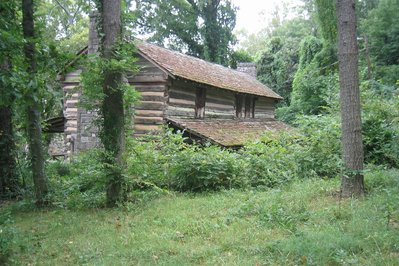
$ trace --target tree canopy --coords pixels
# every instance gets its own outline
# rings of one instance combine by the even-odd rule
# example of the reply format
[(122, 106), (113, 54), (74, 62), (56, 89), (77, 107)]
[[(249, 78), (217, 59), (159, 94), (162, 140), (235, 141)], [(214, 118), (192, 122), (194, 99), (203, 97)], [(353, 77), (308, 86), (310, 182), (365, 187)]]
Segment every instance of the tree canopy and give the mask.
[(135, 1), (137, 10), (137, 25), (140, 33), (150, 35), (150, 40), (157, 43), (171, 48), (213, 62), (228, 65), (230, 56), (232, 52), (232, 47), (236, 41), (233, 31), (236, 21), (236, 9), (229, 0), (213, 0), (209, 1), (203, 0), (155, 0), (145, 0), (143, 1)]

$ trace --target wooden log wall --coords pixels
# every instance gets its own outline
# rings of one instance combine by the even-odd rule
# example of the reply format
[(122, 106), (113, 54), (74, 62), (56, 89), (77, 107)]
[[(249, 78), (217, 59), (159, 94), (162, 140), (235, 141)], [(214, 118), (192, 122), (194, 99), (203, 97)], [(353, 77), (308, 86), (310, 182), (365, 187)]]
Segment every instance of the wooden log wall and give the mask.
[(207, 91), (205, 109), (205, 117), (209, 118), (226, 119), (234, 119), (236, 114), (235, 107), (235, 94), (234, 92), (221, 89), (217, 89), (213, 88), (214, 89), (208, 89)]
[(169, 87), (169, 96), (165, 115), (169, 117), (194, 118), (196, 117), (195, 111), (195, 107), (198, 90), (205, 91), (205, 112), (204, 117), (207, 118), (231, 119), (235, 117), (235, 111), (234, 102), (235, 100), (234, 93), (229, 91), (210, 87), (203, 87), (200, 85), (192, 82), (181, 80), (174, 80)]
[[(195, 118), (195, 107), (197, 95), (199, 91), (206, 92), (204, 96), (205, 100), (205, 118), (228, 119), (235, 119), (237, 114), (236, 105), (236, 96), (240, 95), (242, 112), (240, 112), (242, 118), (249, 118), (249, 112), (253, 112), (255, 119), (267, 119), (274, 118), (274, 110), (275, 100), (268, 98), (260, 97), (256, 97), (255, 106), (255, 111), (245, 108), (245, 98), (246, 94), (238, 94), (232, 91), (225, 90), (199, 84), (178, 78), (176, 79), (169, 78), (165, 72), (143, 56), (139, 56), (137, 64), (140, 68), (139, 73), (132, 73), (127, 75), (126, 79), (128, 83), (134, 86), (136, 90), (140, 92), (141, 96), (140, 102), (134, 108), (135, 115), (133, 123), (134, 136), (139, 137), (149, 133), (159, 131), (164, 123), (166, 117)], [(96, 113), (91, 113), (79, 107), (78, 104), (81, 92), (75, 89), (79, 84), (81, 71), (77, 70), (66, 75), (63, 82), (64, 96), (64, 115), (67, 119), (65, 130), (65, 141), (69, 150), (84, 150), (96, 146), (99, 142), (97, 130), (92, 123), (96, 117)], [(73, 148), (70, 140), (74, 140)], [(248, 115), (244, 110), (247, 109)]]
[(64, 131), (64, 142), (66, 145), (66, 149), (68, 153), (74, 152), (74, 140), (76, 140), (78, 131), (78, 104), (81, 93), (75, 89), (79, 84), (80, 80), (80, 76), (81, 70), (76, 71), (72, 72), (65, 75), (64, 80), (62, 84), (64, 96), (64, 104), (63, 113), (66, 120)]
[(194, 118), (195, 116), (195, 107), (196, 91), (197, 87), (192, 83), (179, 80), (173, 80), (168, 88), (168, 101), (166, 110), (165, 115), (167, 117)]
[(255, 102), (255, 111), (254, 115), (256, 119), (271, 119), (275, 117), (275, 99), (262, 97), (258, 97), (256, 101)]
[(134, 108), (135, 117), (133, 123), (134, 133), (134, 137), (139, 137), (152, 132), (156, 132), (160, 130), (163, 124), (166, 106), (167, 92), (167, 74), (160, 69), (158, 67), (142, 56), (138, 56), (138, 60), (136, 63), (140, 69), (139, 73), (131, 74), (127, 75), (128, 83), (134, 86), (136, 90), (140, 92), (141, 96), (139, 103)]
[(64, 108), (63, 113), (67, 121), (64, 129), (66, 149), (70, 153), (77, 151), (87, 150), (97, 146), (99, 144), (98, 133), (98, 128), (93, 124), (98, 115), (94, 112), (88, 111), (81, 107), (79, 107), (79, 100), (81, 96), (81, 92), (77, 88), (80, 82), (81, 69), (65, 74), (64, 80), (62, 84), (64, 93)]

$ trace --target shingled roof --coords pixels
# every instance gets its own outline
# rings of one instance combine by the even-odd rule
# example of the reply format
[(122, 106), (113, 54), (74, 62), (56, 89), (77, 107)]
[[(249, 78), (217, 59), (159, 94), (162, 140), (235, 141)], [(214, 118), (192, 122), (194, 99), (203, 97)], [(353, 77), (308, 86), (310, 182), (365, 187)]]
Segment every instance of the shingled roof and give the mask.
[(261, 137), (264, 132), (272, 130), (278, 131), (279, 130), (287, 130), (289, 127), (282, 122), (273, 119), (267, 120), (236, 120), (214, 119), (205, 120), (189, 119), (167, 118), (168, 123), (176, 127), (200, 138), (208, 139), (215, 143), (225, 147), (236, 147), (245, 145), (247, 142), (255, 140)]
[(139, 52), (145, 57), (166, 71), (173, 76), (183, 78), (192, 81), (224, 89), (242, 93), (246, 93), (261, 96), (278, 99), (282, 99), (282, 97), (258, 81), (253, 77), (247, 74), (225, 67), (174, 51), (163, 48), (156, 45), (147, 43), (143, 41), (137, 41), (136, 45)]

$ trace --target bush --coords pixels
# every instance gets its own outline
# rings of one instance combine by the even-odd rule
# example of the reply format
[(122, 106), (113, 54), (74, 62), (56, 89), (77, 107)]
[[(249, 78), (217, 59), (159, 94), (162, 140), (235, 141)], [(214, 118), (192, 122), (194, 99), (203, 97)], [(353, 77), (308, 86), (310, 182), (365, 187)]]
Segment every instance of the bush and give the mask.
[(318, 177), (329, 178), (336, 177), (340, 172), (342, 163), (340, 157), (340, 131), (339, 122), (335, 117), (323, 116), (304, 116), (297, 121), (298, 125), (298, 129), (285, 132), (266, 133), (259, 142), (253, 143), (245, 147), (241, 152), (243, 158), (248, 161), (247, 170), (249, 179), (252, 186), (264, 186), (271, 187), (282, 184), (295, 178), (309, 178)]
[(217, 190), (224, 188), (241, 187), (246, 186), (246, 178), (243, 174), (243, 170), (245, 163), (237, 153), (214, 146), (203, 147), (193, 146), (178, 153), (176, 164), (172, 167), (170, 175), (170, 188), (182, 191), (194, 191)]
[(381, 83), (373, 81), (362, 83), (363, 127), (363, 137), (365, 153), (365, 162), (392, 167), (399, 167), (399, 119), (398, 91), (395, 87), (382, 85)]
[(81, 153), (72, 157), (70, 162), (50, 162), (47, 167), (47, 172), (51, 183), (52, 193), (52, 200), (54, 204), (60, 207), (76, 208), (95, 207), (100, 207), (104, 206), (105, 198), (105, 177), (102, 164), (101, 163), (101, 150), (94, 149), (89, 151)]
[(166, 130), (163, 136), (152, 136), (146, 141), (137, 142), (132, 140), (130, 156), (128, 158), (128, 175), (132, 178), (144, 182), (150, 182), (159, 187), (180, 191), (195, 191), (218, 190), (222, 188), (241, 187), (246, 185), (245, 177), (242, 175), (241, 166), (242, 161), (237, 153), (211, 145), (209, 146), (188, 145), (181, 133), (175, 134), (170, 131)]
[(328, 177), (335, 177), (340, 171), (341, 163), (340, 159), (339, 130), (338, 121), (331, 118), (315, 117), (303, 118), (304, 129), (283, 132), (267, 133), (258, 141), (250, 144), (238, 151), (226, 149), (211, 145), (206, 146), (190, 145), (186, 144), (181, 134), (174, 134), (167, 130), (163, 136), (152, 136), (145, 141), (138, 142), (134, 140), (130, 144), (131, 149), (128, 156), (127, 181), (133, 184), (138, 182), (149, 183), (157, 187), (180, 191), (206, 191), (230, 188), (265, 187), (274, 187), (285, 183), (295, 178)]

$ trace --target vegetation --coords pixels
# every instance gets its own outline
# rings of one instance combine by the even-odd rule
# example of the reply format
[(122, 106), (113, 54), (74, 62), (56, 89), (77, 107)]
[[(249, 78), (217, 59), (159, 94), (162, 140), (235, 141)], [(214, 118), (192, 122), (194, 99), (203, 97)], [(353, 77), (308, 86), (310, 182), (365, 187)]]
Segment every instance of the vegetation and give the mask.
[[(279, 265), (296, 265), (300, 264), (317, 265), (395, 265), (397, 261), (398, 244), (399, 240), (397, 232), (399, 183), (397, 170), (375, 169), (365, 175), (369, 193), (364, 200), (348, 199), (340, 200), (336, 193), (337, 179), (312, 179), (291, 183), (274, 189), (250, 190), (229, 190), (216, 193), (194, 194), (165, 193), (155, 190), (137, 191), (134, 201), (114, 209), (87, 209), (79, 210), (61, 208), (38, 210), (25, 202), (3, 208), (1, 212), (13, 217), (3, 229), (15, 233), (13, 240), (8, 242), (10, 254), (8, 263), (12, 265), (45, 263), (61, 265), (80, 264), (129, 264), (194, 265), (203, 264), (254, 265), (258, 264)], [(6, 242), (3, 230), (2, 240)]]
[[(0, 1), (0, 201), (0, 264), (158, 264), (171, 265), (187, 264), (270, 265), (396, 265), (398, 260), (399, 182), (399, 41), (399, 4), (397, 0), (373, 0), (357, 1), (358, 30), (355, 29), (354, 12), (348, 15), (352, 22), (351, 37), (353, 51), (343, 51), (343, 26), (350, 24), (336, 22), (351, 8), (336, 8), (334, 0), (305, 0), (294, 16), (280, 20), (279, 14), (259, 35), (252, 35), (235, 52), (232, 48), (236, 41), (233, 33), (237, 9), (228, 1), (178, 0), (168, 1), (95, 1), (99, 8), (101, 46), (99, 54), (88, 56), (82, 76), (83, 106), (98, 112), (102, 147), (74, 155), (65, 161), (52, 160), (44, 152), (52, 136), (40, 130), (46, 127), (45, 119), (59, 115), (63, 93), (55, 81), (60, 69), (64, 70), (69, 53), (78, 51), (86, 35), (87, 15), (93, 4), (81, 0), (53, 1)], [(285, 97), (276, 112), (279, 118), (292, 126), (287, 132), (269, 132), (238, 150), (225, 149), (209, 144), (188, 144), (182, 133), (165, 129), (162, 135), (148, 136), (142, 142), (129, 138), (131, 104), (139, 97), (133, 88), (122, 84), (124, 73), (137, 70), (133, 59), (134, 47), (125, 45), (122, 34), (145, 31), (156, 43), (214, 62), (235, 67), (239, 61), (255, 61), (258, 67), (258, 79)], [(360, 92), (353, 97), (363, 109), (354, 108), (351, 97), (340, 97), (340, 91)], [(352, 58), (351, 73), (343, 68), (359, 45), (359, 60)], [(355, 191), (345, 186), (346, 178), (357, 181), (359, 190)], [(348, 132), (356, 133), (357, 145), (353, 146)], [(345, 181), (340, 192), (338, 178), (343, 176)], [(136, 2), (135, 19), (131, 13), (132, 2)], [(344, 197), (364, 194), (360, 199)], [(348, 117), (354, 109), (358, 111), (354, 116)], [(352, 5), (355, 1), (339, 0)]]
[(236, 9), (232, 4), (230, 0), (190, 0), (186, 1), (176, 0), (171, 1), (159, 0), (136, 1), (137, 11), (137, 20), (136, 25), (141, 33), (151, 34), (151, 40), (179, 51), (186, 51), (190, 54), (208, 61), (218, 63), (224, 65), (228, 65), (230, 57), (232, 53), (232, 46), (236, 41), (235, 37), (232, 32), (235, 26), (236, 20)]

